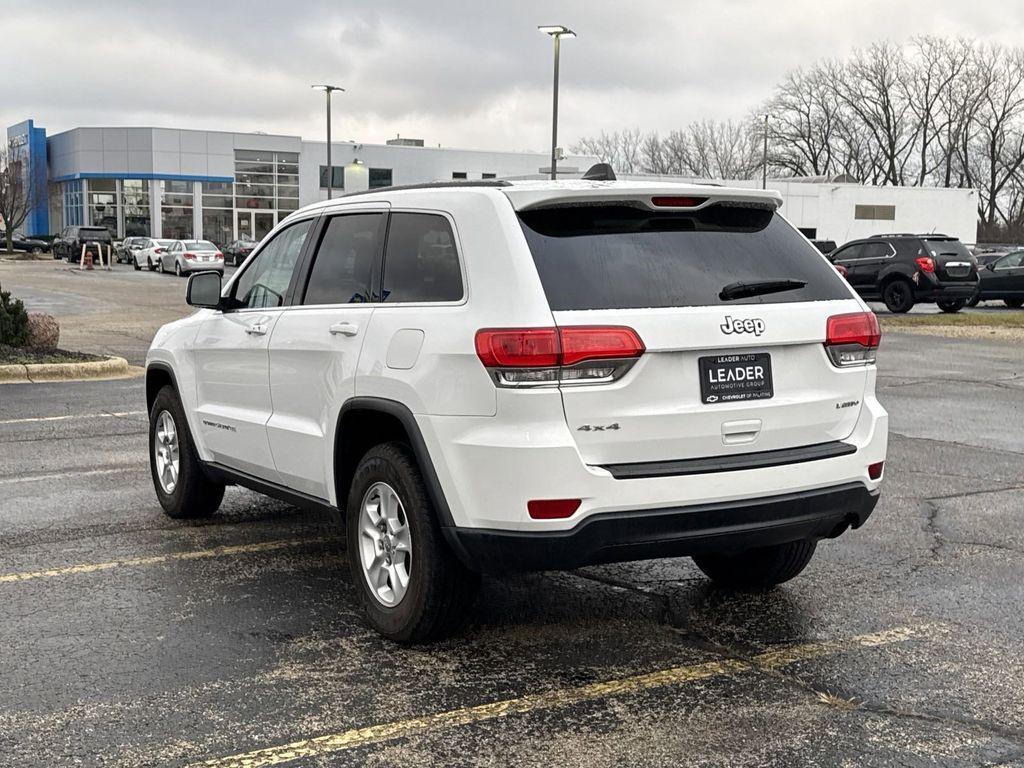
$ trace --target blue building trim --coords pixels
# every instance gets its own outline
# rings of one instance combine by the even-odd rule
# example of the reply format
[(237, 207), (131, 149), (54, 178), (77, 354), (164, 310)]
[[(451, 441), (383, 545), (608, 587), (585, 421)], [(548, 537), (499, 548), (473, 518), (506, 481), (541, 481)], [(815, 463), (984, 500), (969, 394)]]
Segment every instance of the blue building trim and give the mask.
[(233, 176), (218, 176), (148, 173), (119, 172), (115, 173), (99, 172), (80, 172), (57, 177), (50, 180), (54, 182), (59, 182), (86, 179), (125, 179), (214, 182), (230, 183), (234, 181)]
[(9, 128), (7, 132), (8, 141), (14, 150), (23, 147), (24, 156), (27, 163), (27, 174), (37, 182), (33, 197), (32, 205), (25, 221), (20, 228), (28, 236), (49, 235), (49, 213), (47, 199), (47, 146), (45, 129), (34, 125), (34, 121), (30, 119)]

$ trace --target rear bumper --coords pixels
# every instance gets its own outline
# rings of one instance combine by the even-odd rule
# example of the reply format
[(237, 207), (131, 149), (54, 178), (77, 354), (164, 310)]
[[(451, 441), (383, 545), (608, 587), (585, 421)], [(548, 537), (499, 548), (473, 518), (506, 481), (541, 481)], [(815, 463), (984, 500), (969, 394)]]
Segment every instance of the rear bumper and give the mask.
[(944, 300), (969, 299), (978, 291), (979, 280), (951, 283), (942, 283), (926, 286), (917, 291), (916, 300), (921, 301), (935, 301)]
[(517, 532), (493, 529), (449, 528), (449, 538), (465, 563), (476, 570), (491, 573), (530, 570), (562, 570), (592, 564), (663, 557), (688, 556), (705, 552), (731, 552), (793, 541), (837, 536), (849, 527), (857, 528), (865, 522), (877, 503), (879, 492), (856, 482), (760, 499), (592, 515), (568, 530)]

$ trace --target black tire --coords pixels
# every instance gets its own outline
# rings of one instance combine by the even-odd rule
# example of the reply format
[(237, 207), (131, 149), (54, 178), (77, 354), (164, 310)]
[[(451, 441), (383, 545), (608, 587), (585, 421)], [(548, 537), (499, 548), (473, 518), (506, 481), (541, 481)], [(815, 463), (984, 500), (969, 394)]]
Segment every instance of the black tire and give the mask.
[(966, 305), (967, 306), (972, 308), (977, 306), (980, 302), (980, 294), (975, 293), (971, 298), (967, 300)]
[(1020, 309), (1024, 304), (1024, 299), (1020, 298), (1016, 298), (1012, 299), (1003, 299), (1006, 306), (1012, 309)]
[(736, 554), (714, 554), (694, 556), (693, 560), (700, 570), (718, 585), (731, 589), (750, 590), (767, 589), (792, 579), (803, 571), (815, 552), (816, 542), (808, 539), (749, 550)]
[(133, 256), (131, 260), (133, 267), (135, 271), (141, 271), (141, 267), (138, 262), (136, 258)]
[(152, 261), (151, 257), (147, 256), (147, 266), (149, 271), (152, 272), (156, 270), (156, 266)]
[[(447, 546), (416, 461), (407, 445), (390, 441), (370, 449), (362, 458), (355, 472), (347, 502), (347, 550), (353, 584), (359, 595), (369, 622), (374, 629), (386, 638), (403, 644), (424, 643), (449, 635), (459, 629), (465, 622), (479, 585), (479, 575), (465, 569)], [(360, 552), (360, 514), (364, 497), (373, 485), (379, 482), (390, 484), (400, 498), (410, 532), (411, 544), (408, 588), (400, 601), (391, 608), (383, 604), (371, 590), (364, 572)]]
[(937, 305), (942, 312), (949, 313), (955, 313), (960, 311), (965, 306), (966, 302), (964, 299), (950, 299), (948, 300), (941, 300), (937, 301)]
[(182, 277), (183, 275), (181, 268), (180, 262), (176, 261), (175, 266), (174, 272), (177, 277)]
[[(172, 386), (166, 385), (158, 393), (150, 412), (149, 447), (151, 474), (157, 497), (166, 514), (173, 519), (193, 519), (209, 517), (217, 511), (223, 498), (226, 485), (209, 479), (202, 469), (191, 437), (183, 408), (177, 393)], [(176, 483), (170, 493), (165, 491), (158, 476), (155, 442), (158, 422), (163, 413), (168, 413), (173, 421), (178, 440), (179, 469)]]
[(894, 279), (883, 288), (882, 295), (883, 300), (890, 312), (897, 313), (906, 313), (914, 306), (914, 296), (913, 285), (908, 281), (904, 279)]
[(41, 248), (37, 246), (33, 246), (31, 249), (31, 254), (35, 255), (39, 255), (43, 252)]

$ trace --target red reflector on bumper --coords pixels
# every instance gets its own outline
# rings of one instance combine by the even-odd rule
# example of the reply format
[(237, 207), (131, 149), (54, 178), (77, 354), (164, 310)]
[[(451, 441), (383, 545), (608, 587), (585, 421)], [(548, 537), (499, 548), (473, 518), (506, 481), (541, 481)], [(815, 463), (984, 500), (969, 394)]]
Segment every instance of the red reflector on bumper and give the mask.
[(879, 479), (882, 475), (884, 462), (878, 462), (868, 466), (868, 474), (870, 479), (875, 480)]
[(562, 499), (558, 500), (528, 500), (528, 514), (533, 519), (561, 519), (570, 517), (581, 505), (581, 499)]

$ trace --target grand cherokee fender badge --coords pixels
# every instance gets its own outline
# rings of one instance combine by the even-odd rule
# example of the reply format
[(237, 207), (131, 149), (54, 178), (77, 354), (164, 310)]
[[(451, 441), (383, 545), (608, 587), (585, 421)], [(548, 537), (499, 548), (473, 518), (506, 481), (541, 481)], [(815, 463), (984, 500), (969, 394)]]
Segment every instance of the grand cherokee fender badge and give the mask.
[(733, 334), (752, 333), (756, 336), (761, 336), (765, 329), (765, 325), (764, 321), (758, 318), (742, 319), (735, 319), (730, 316), (726, 316), (724, 322), (719, 326), (723, 333), (728, 334)]

